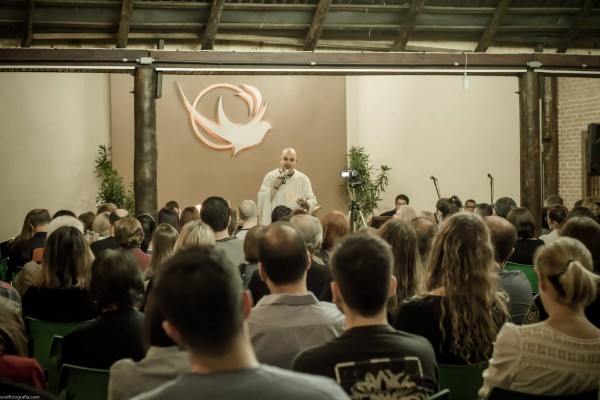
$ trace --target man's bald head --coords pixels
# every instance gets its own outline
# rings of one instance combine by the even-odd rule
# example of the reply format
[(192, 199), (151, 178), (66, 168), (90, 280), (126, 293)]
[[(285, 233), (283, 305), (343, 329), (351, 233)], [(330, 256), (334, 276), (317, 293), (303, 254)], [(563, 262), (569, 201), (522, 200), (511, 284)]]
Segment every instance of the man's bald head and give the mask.
[(288, 148), (283, 149), (281, 156), (281, 158), (282, 158), (287, 155), (289, 156), (293, 156), (295, 159), (297, 155), (295, 149), (294, 149), (290, 147)]
[(307, 269), (309, 261), (305, 242), (299, 231), (288, 223), (283, 223), (279, 222), (269, 225), (260, 239), (258, 249), (258, 258), (263, 270), (271, 282), (276, 285), (290, 284), (295, 283), (305, 278), (305, 273)]
[(493, 216), (483, 218), (490, 232), (490, 236), (494, 251), (495, 261), (500, 264), (507, 260), (512, 254), (517, 238), (517, 233), (515, 227), (508, 221), (501, 217)]
[(282, 152), (280, 160), (280, 169), (282, 172), (287, 170), (289, 174), (292, 173), (295, 167), (297, 161), (297, 157), (296, 152), (293, 148), (285, 148)]

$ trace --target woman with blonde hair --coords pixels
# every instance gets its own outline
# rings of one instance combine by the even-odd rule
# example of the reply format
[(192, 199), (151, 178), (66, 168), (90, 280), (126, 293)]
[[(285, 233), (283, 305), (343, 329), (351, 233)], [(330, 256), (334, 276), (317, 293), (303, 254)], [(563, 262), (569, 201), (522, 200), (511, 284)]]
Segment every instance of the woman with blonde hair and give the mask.
[(110, 213), (108, 212), (103, 212), (98, 214), (95, 219), (93, 223), (92, 228), (95, 233), (94, 241), (102, 240), (108, 238), (110, 235), (110, 223), (109, 219)]
[(498, 279), (489, 232), (481, 217), (475, 214), (462, 212), (451, 216), (445, 220), (433, 241), (427, 269), (428, 273), (424, 286), (425, 294), (401, 305), (394, 322), (394, 328), (427, 337), (435, 350), (438, 364), (466, 364), (477, 363), (488, 360), (492, 353), (493, 343), (502, 324), (509, 318), (506, 294), (497, 290)]
[(76, 227), (64, 226), (53, 232), (48, 238), (45, 245), (41, 266), (41, 270), (33, 285), (28, 288), (22, 298), (23, 315), (46, 321), (57, 322), (72, 322), (88, 320), (96, 317), (97, 313), (88, 290), (90, 272), (93, 256), (89, 247), (83, 235)]
[(203, 245), (214, 245), (215, 241), (214, 234), (211, 228), (203, 222), (199, 220), (194, 220), (189, 222), (182, 228), (174, 247), (174, 251), (175, 253), (182, 249), (194, 246)]
[(165, 262), (169, 260), (174, 252), (174, 247), (179, 235), (176, 229), (168, 224), (159, 224), (154, 231), (152, 238), (152, 244), (153, 254), (148, 268), (144, 273), (144, 279), (147, 280), (157, 273)]
[(322, 260), (325, 265), (327, 265), (332, 249), (338, 241), (350, 233), (350, 228), (347, 215), (339, 211), (334, 211), (325, 215), (321, 221), (321, 224), (323, 228), (323, 239), (321, 247), (316, 253), (316, 256)]
[(540, 296), (549, 316), (547, 320), (531, 325), (517, 326), (508, 322), (499, 332), (494, 348), (493, 358), (489, 361), (489, 367), (484, 373), (484, 384), (478, 393), (482, 397), (486, 397), (492, 387), (499, 387), (515, 391), (545, 396), (566, 396), (596, 390), (600, 379), (600, 330), (587, 319), (584, 313), (585, 307), (597, 298), (598, 276), (592, 272), (592, 258), (588, 249), (578, 240), (567, 237), (560, 237), (536, 251), (534, 262), (538, 276)]
[(391, 219), (382, 226), (376, 234), (391, 245), (394, 258), (393, 274), (397, 280), (397, 284), (395, 296), (391, 297), (388, 302), (388, 315), (393, 319), (403, 301), (411, 298), (418, 292), (422, 267), (419, 254), (416, 233), (410, 224), (398, 219)]

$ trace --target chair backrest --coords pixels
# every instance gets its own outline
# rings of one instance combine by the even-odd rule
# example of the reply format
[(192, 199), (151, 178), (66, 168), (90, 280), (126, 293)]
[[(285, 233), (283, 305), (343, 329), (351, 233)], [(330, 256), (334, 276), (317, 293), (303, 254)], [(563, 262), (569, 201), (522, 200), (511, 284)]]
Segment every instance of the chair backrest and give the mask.
[(66, 323), (58, 323), (38, 320), (27, 316), (25, 319), (29, 340), (29, 355), (37, 359), (44, 370), (48, 370), (51, 346), (54, 335), (64, 336), (76, 327), (88, 324), (92, 322), (92, 320), (80, 322)]
[(427, 400), (449, 400), (450, 398), (450, 391), (449, 389), (445, 389), (427, 398)]
[(0, 278), (2, 281), (10, 283), (11, 282), (10, 278), (11, 278), (8, 274), (8, 268), (7, 259), (2, 258), (1, 260), (0, 258)]
[(438, 364), (439, 370), (439, 383), (440, 389), (449, 389), (453, 399), (466, 400), (478, 399), (478, 391), (483, 384), (483, 379), (482, 374), (488, 365), (487, 361), (478, 364), (462, 365), (452, 365)]
[(531, 285), (532, 289), (532, 294), (538, 294), (538, 277), (533, 265), (527, 265), (508, 262), (505, 262), (504, 269), (510, 271), (515, 270), (519, 270), (523, 272), (529, 281)]
[(106, 400), (108, 395), (109, 370), (89, 368), (68, 364), (63, 364), (60, 372), (58, 384), (58, 391), (60, 399), (77, 400)]
[(495, 387), (490, 392), (486, 400), (540, 400), (544, 399), (565, 400), (598, 400), (598, 388), (592, 391), (574, 395), (560, 396), (537, 395), (533, 394), (528, 394)]
[(57, 388), (59, 372), (62, 365), (61, 353), (61, 349), (63, 336), (55, 335), (52, 340), (50, 349), (48, 370), (47, 377), (47, 387), (49, 392), (53, 393), (57, 393)]

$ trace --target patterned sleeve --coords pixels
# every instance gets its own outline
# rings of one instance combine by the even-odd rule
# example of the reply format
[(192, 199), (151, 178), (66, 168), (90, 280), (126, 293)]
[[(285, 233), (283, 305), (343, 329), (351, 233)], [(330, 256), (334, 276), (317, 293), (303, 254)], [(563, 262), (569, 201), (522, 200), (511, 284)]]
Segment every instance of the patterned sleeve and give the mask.
[(500, 387), (509, 389), (515, 371), (521, 356), (521, 338), (517, 326), (511, 323), (506, 323), (499, 332), (494, 346), (493, 355), (489, 362), (489, 366), (483, 373), (484, 382), (478, 393), (480, 398), (486, 398), (493, 387)]

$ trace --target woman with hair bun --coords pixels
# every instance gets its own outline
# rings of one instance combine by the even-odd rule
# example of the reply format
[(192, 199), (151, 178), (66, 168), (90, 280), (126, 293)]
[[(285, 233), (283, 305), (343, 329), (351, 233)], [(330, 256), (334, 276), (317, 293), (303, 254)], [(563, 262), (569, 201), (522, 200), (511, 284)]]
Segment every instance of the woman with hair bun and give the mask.
[(500, 331), (494, 346), (493, 358), (489, 362), (489, 367), (484, 373), (484, 384), (479, 393), (479, 397), (486, 397), (493, 386), (525, 393), (548, 396), (564, 396), (587, 392), (598, 388), (600, 377), (600, 330), (587, 319), (584, 312), (585, 307), (597, 298), (598, 276), (592, 272), (592, 258), (588, 249), (578, 240), (567, 237), (560, 237), (554, 241), (540, 248), (535, 255), (534, 262), (539, 281), (540, 297), (549, 316), (545, 321), (530, 325), (517, 326), (508, 322)]

